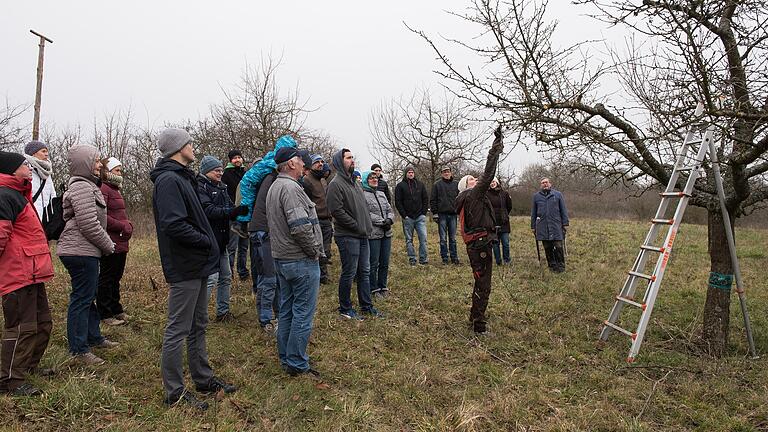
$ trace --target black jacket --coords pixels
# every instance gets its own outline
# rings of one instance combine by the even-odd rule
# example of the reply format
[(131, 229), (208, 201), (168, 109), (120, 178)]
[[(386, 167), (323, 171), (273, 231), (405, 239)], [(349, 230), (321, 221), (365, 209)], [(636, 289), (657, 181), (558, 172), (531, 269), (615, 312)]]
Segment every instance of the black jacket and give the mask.
[(510, 231), (509, 215), (512, 208), (511, 197), (507, 192), (499, 187), (495, 189), (489, 189), (486, 194), (494, 210), (494, 218), (497, 225), (499, 227), (498, 232), (501, 233), (509, 233)]
[(387, 183), (382, 176), (379, 179), (377, 190), (380, 191), (384, 192), (385, 195), (388, 202), (391, 204), (391, 194)]
[(458, 183), (452, 176), (449, 181), (442, 178), (436, 182), (433, 186), (430, 199), (430, 209), (433, 214), (456, 214), (455, 203), (456, 198), (459, 194), (458, 189)]
[(228, 195), (226, 185), (222, 182), (215, 184), (204, 175), (198, 175), (197, 184), (198, 182), (197, 190), (198, 198), (211, 226), (220, 251), (225, 250), (229, 240), (230, 224), (230, 215), (234, 206)]
[(252, 218), (248, 225), (248, 231), (253, 232), (260, 231), (269, 232), (266, 204), (267, 193), (278, 175), (276, 170), (265, 176), (260, 184), (256, 198), (254, 202), (253, 213)]
[(222, 177), (222, 181), (226, 186), (229, 197), (232, 203), (234, 203), (236, 199), (236, 190), (246, 171), (244, 167), (236, 167), (230, 164), (224, 169), (224, 173)]
[(335, 236), (347, 236), (367, 239), (373, 229), (371, 218), (361, 185), (352, 178), (349, 172), (345, 171), (343, 167), (343, 150), (339, 150), (333, 157), (332, 161), (336, 174), (328, 185), (326, 201), (329, 211), (333, 218)]
[(411, 180), (404, 176), (404, 180), (397, 184), (395, 191), (395, 207), (402, 218), (409, 217), (414, 219), (427, 213), (429, 206), (429, 198), (425, 186), (422, 182), (415, 178)]
[(159, 251), (164, 275), (167, 282), (172, 283), (195, 279), (202, 279), (217, 271), (220, 257), (220, 252), (213, 232), (197, 195), (197, 183), (194, 172), (174, 160), (167, 158), (160, 158), (149, 175), (154, 184), (153, 197), (153, 208)]

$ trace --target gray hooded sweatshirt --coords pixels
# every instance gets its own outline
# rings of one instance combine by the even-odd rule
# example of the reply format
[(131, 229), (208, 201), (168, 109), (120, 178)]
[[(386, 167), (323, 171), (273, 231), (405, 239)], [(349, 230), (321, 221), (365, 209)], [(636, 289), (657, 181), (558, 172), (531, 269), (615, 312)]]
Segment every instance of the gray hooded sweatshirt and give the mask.
[(349, 172), (344, 170), (343, 163), (344, 148), (333, 155), (332, 161), (336, 174), (328, 185), (326, 200), (328, 209), (333, 217), (335, 236), (341, 237), (345, 236), (363, 238), (368, 238), (372, 230), (372, 223), (366, 200), (361, 186), (354, 180)]

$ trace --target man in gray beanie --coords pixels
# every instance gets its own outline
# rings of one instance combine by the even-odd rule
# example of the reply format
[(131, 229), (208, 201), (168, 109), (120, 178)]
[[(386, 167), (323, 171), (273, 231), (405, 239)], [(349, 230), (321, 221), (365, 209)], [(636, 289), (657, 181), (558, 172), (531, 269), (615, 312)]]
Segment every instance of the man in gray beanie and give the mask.
[(167, 129), (161, 133), (158, 139), (158, 147), (163, 156), (149, 175), (154, 184), (153, 199), (153, 209), (159, 250), (164, 276), (170, 286), (168, 298), (168, 319), (162, 346), (161, 370), (166, 394), (165, 401), (166, 405), (185, 404), (200, 410), (206, 410), (209, 404), (196, 398), (184, 385), (183, 355), (184, 343), (186, 339), (190, 374), (199, 392), (212, 394), (221, 390), (225, 393), (231, 393), (238, 389), (215, 376), (208, 361), (205, 333), (208, 321), (207, 312), (207, 282), (210, 275), (217, 272), (221, 256), (215, 236), (197, 195), (197, 182), (195, 173), (187, 167), (195, 160), (191, 136), (183, 129)]

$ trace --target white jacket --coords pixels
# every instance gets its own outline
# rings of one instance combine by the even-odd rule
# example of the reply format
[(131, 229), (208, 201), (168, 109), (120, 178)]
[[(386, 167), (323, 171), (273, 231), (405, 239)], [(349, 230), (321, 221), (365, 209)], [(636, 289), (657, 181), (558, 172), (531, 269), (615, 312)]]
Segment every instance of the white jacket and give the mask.
[[(34, 202), (34, 206), (37, 212), (38, 217), (42, 222), (43, 216), (43, 212), (45, 208), (56, 195), (53, 174), (47, 178), (47, 179), (40, 194)], [(42, 180), (37, 170), (33, 168), (32, 171), (32, 198), (36, 195), (40, 187)]]

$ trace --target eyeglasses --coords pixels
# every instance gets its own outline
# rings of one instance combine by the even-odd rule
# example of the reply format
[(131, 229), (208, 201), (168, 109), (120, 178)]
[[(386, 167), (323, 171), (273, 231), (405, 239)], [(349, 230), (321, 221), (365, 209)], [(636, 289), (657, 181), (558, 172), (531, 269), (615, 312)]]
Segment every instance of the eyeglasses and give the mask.
[(217, 168), (212, 171), (219, 174), (223, 174), (224, 172), (225, 171), (221, 168)]

